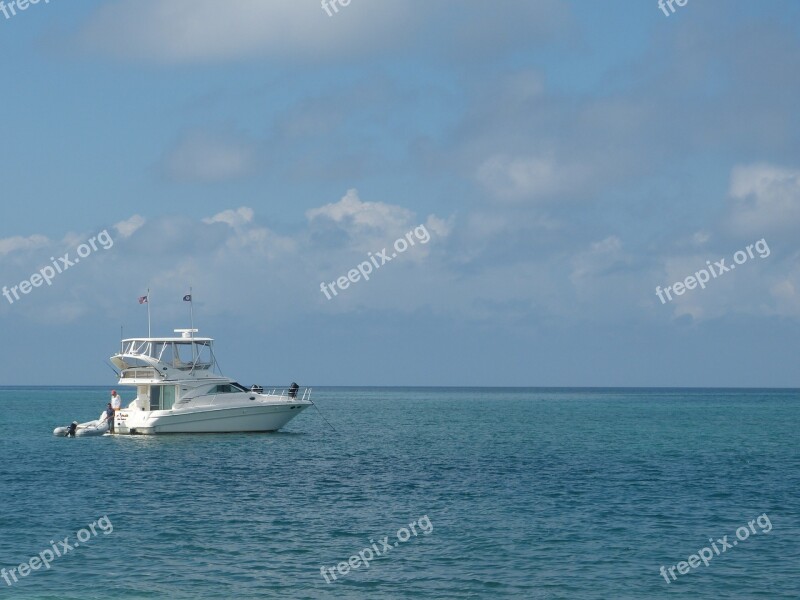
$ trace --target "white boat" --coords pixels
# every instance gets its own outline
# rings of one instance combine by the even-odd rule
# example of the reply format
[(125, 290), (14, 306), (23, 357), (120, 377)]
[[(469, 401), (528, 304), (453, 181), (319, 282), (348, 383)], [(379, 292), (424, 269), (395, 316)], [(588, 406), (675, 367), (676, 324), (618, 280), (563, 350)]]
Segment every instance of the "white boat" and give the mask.
[[(104, 435), (109, 429), (108, 423), (104, 411), (97, 420), (79, 424), (73, 421), (74, 433), (74, 437), (83, 437)], [(67, 437), (70, 431), (70, 426), (65, 426), (54, 429), (53, 434), (56, 436)]]
[(175, 329), (179, 337), (124, 339), (119, 353), (110, 358), (120, 372), (119, 385), (133, 387), (136, 391), (136, 399), (115, 413), (114, 434), (217, 433), (226, 432), (266, 432), (278, 430), (312, 404), (310, 388), (301, 389), (295, 384), (285, 390), (266, 393), (258, 386), (246, 387), (218, 373), (217, 363), (213, 350), (213, 339), (195, 336), (197, 329)]

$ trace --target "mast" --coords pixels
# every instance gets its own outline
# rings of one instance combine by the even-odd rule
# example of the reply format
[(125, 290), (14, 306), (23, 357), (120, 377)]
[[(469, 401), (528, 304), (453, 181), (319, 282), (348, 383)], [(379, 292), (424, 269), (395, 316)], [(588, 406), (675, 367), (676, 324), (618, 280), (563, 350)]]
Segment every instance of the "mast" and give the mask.
[(192, 332), (192, 340), (193, 338), (194, 329), (193, 316), (193, 299), (192, 288), (190, 285), (189, 303), (190, 301), (190, 320)]
[(198, 356), (196, 347), (194, 341), (194, 332), (195, 332), (193, 316), (193, 290), (190, 285), (190, 293), (182, 298), (184, 302), (188, 301), (190, 304), (190, 335), (192, 351), (192, 372), (194, 371), (194, 367), (197, 361)]

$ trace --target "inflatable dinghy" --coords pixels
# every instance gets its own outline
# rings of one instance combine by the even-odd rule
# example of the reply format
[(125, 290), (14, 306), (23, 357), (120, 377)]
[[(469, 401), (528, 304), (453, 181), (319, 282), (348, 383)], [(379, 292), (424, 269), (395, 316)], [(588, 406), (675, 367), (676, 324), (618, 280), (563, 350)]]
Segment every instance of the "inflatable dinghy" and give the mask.
[(53, 434), (56, 436), (67, 437), (70, 433), (73, 428), (75, 437), (95, 436), (100, 436), (108, 432), (109, 426), (104, 413), (96, 420), (80, 424), (74, 422), (69, 426), (54, 428)]

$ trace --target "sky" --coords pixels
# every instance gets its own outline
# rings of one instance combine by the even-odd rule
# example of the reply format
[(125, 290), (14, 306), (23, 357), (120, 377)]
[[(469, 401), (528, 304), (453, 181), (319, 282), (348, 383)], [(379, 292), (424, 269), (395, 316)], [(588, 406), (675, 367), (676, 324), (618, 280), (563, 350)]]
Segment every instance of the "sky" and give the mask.
[(149, 291), (153, 335), (165, 336), (191, 323), (185, 296), (192, 289), (195, 327), (214, 339), (222, 372), (246, 384), (449, 386), (599, 386), (800, 387), (797, 353), (800, 325), (800, 5), (792, 1), (693, 0), (660, 8), (657, 0), (422, 1), (318, 0), (42, 0), (23, 9), (7, 0), (0, 8), (0, 52), (3, 56), (0, 182), (0, 329), (4, 343), (0, 385), (115, 385), (106, 362), (124, 337), (147, 336), (147, 307), (137, 301)]

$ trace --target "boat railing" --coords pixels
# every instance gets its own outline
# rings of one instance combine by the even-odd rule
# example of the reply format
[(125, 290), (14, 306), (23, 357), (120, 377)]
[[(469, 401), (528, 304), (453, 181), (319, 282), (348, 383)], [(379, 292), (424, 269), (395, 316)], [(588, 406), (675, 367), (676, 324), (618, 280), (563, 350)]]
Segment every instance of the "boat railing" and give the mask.
[[(307, 388), (302, 388), (303, 392), (299, 400), (302, 402), (309, 400), (311, 395), (311, 388), (305, 387)], [(283, 389), (281, 393), (281, 399), (285, 395), (293, 400), (297, 400), (297, 392), (299, 392), (299, 388), (296, 392), (294, 396), (289, 395), (289, 389)]]
[[(280, 388), (280, 394), (278, 394), (278, 388), (273, 388), (271, 392), (266, 391), (262, 392), (264, 395), (271, 396), (277, 396), (281, 399), (298, 401), (297, 394), (293, 397), (289, 396), (289, 388)], [(311, 392), (312, 388), (305, 387), (307, 388), (302, 388), (303, 390), (302, 396), (301, 396), (299, 401), (304, 402), (310, 400)]]

